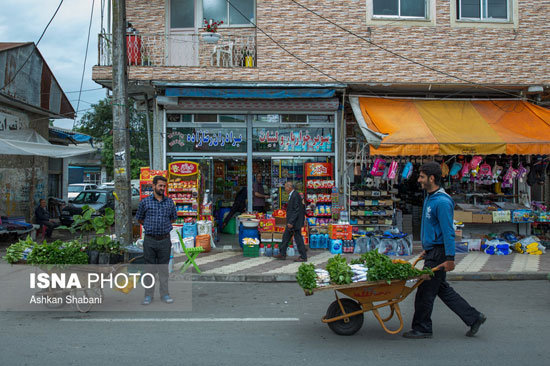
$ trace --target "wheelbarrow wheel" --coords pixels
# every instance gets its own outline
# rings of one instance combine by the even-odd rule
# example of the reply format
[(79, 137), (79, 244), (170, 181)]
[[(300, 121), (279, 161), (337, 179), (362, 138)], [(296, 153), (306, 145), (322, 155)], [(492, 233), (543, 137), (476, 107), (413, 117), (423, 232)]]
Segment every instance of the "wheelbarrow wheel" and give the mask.
[[(364, 319), (363, 313), (350, 317), (349, 318), (327, 323), (330, 329), (334, 332), (339, 335), (349, 336), (355, 334), (362, 327)], [(344, 309), (345, 313), (349, 313), (361, 310), (360, 306), (355, 300), (345, 298), (340, 300)], [(329, 320), (336, 317), (343, 315), (343, 314), (337, 301), (333, 301), (327, 310), (325, 319)]]

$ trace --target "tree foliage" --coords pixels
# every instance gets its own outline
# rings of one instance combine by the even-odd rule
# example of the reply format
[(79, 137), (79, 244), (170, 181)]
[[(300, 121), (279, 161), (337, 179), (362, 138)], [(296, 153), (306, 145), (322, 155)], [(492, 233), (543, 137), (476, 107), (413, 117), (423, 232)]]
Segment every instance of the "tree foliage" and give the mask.
[[(92, 109), (82, 116), (77, 125), (75, 130), (92, 136), (96, 142), (101, 142), (102, 163), (106, 168), (109, 181), (113, 176), (114, 161), (113, 138), (113, 119), (112, 106), (110, 98), (105, 98), (96, 104), (92, 104)], [(129, 99), (129, 123), (131, 179), (139, 179), (139, 168), (148, 165), (148, 146), (146, 120), (145, 113), (137, 112), (131, 99)]]

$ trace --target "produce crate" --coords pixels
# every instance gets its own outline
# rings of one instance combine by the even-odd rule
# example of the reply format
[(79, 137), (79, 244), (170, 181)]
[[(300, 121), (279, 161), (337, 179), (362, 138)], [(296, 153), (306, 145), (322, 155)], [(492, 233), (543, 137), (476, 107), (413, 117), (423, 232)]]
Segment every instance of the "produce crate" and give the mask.
[(243, 256), (246, 257), (259, 257), (259, 245), (243, 245)]

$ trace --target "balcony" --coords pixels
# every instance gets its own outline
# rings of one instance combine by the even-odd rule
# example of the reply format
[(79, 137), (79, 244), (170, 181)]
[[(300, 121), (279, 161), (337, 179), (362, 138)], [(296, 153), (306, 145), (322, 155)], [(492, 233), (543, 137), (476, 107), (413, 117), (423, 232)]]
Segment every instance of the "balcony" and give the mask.
[[(127, 44), (128, 66), (166, 66), (232, 68), (256, 68), (256, 36), (253, 27), (236, 32), (223, 32), (220, 39), (215, 43), (209, 43), (201, 34), (191, 33), (153, 34), (130, 34), (126, 35)], [(112, 34), (99, 34), (98, 51), (98, 66), (112, 66)]]

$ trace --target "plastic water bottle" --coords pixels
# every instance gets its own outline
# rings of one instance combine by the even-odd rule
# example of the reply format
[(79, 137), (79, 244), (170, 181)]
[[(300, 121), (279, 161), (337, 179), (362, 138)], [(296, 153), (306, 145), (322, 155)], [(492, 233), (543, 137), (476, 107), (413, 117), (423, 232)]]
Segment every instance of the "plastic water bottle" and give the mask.
[(324, 249), (328, 249), (329, 247), (330, 239), (329, 234), (324, 234), (324, 240), (323, 247)]
[(342, 244), (343, 246), (342, 240), (338, 239), (333, 239), (332, 241), (331, 239), (330, 250), (331, 254), (341, 254), (342, 252)]
[(259, 249), (259, 256), (264, 256), (266, 251), (263, 244), (261, 243), (260, 242)]
[(318, 235), (316, 234), (312, 234), (310, 237), (310, 249), (316, 249), (318, 244), (317, 245), (318, 239)]
[(271, 244), (267, 244), (267, 248), (265, 250), (265, 256), (267, 257), (271, 257), (273, 254), (273, 252)]
[(274, 244), (273, 255), (274, 256), (278, 256), (280, 253), (278, 244)]
[(287, 256), (290, 257), (294, 257), (295, 255), (295, 251), (293, 245), (290, 245), (287, 250)]
[(169, 273), (172, 273), (173, 271), (173, 249), (171, 249), (170, 258), (168, 266)]

